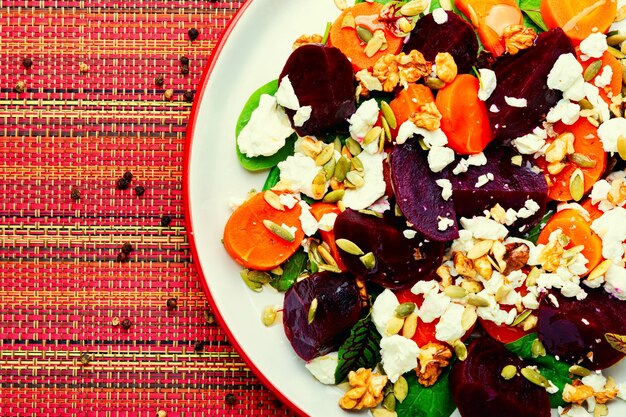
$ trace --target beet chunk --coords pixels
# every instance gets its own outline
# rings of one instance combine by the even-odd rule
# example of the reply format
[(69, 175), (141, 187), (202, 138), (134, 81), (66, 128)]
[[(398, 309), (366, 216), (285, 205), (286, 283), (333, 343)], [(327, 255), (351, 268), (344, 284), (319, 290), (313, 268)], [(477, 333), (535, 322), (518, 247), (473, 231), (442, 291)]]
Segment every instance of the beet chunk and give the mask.
[(351, 64), (347, 57), (337, 48), (315, 44), (309, 44), (297, 48), (289, 57), (280, 75), (279, 82), (288, 76), (301, 106), (312, 106), (312, 111), (310, 117), (300, 128), (293, 124), (294, 110), (286, 109), (295, 130), (301, 136), (318, 134), (335, 128), (339, 128), (346, 125), (348, 118), (356, 111), (355, 90), (355, 78)]
[(391, 217), (380, 218), (348, 209), (337, 217), (334, 227), (334, 232), (336, 239), (347, 239), (354, 243), (365, 253), (372, 252), (375, 258), (375, 267), (370, 270), (366, 268), (357, 255), (352, 255), (339, 249), (341, 259), (350, 271), (356, 275), (367, 279), (386, 288), (399, 289), (410, 287), (419, 280), (436, 278), (434, 272), (441, 263), (444, 249), (444, 244), (436, 242), (426, 242), (417, 235), (412, 239), (405, 238), (402, 232), (406, 227), (402, 228), (402, 223), (399, 219)]
[[(409, 140), (405, 144), (396, 146), (391, 153), (391, 177), (397, 203), (407, 220), (411, 223), (413, 228), (429, 240), (443, 242), (455, 239), (459, 236), (457, 223), (452, 200), (445, 201), (441, 195), (442, 189), (436, 184), (436, 180), (444, 178), (442, 173), (434, 173), (430, 170), (425, 152), (421, 149), (417, 140)], [(441, 217), (449, 218), (455, 223), (443, 231), (439, 230), (438, 223)]]
[(503, 345), (493, 339), (486, 337), (482, 337), (473, 340), (468, 347), (468, 355), (466, 361), (455, 361), (450, 374), (450, 382), (453, 395), (456, 404), (462, 417), (550, 417), (551, 413), (549, 397), (545, 389), (530, 382), (519, 373), (510, 380), (505, 380), (501, 375), (503, 368), (508, 365), (514, 365), (519, 371), (526, 366), (522, 360), (508, 351)]
[[(510, 158), (516, 154), (511, 150), (497, 143), (497, 146), (490, 146), (484, 152), (488, 164), (481, 166), (471, 166), (467, 172), (459, 175), (449, 175), (453, 191), (454, 208), (458, 217), (470, 218), (474, 216), (482, 216), (484, 210), (490, 210), (497, 202), (506, 210), (511, 208), (517, 211), (522, 208), (529, 199), (535, 201), (539, 206), (539, 210), (529, 218), (520, 218), (514, 224), (517, 229), (511, 228), (511, 231), (517, 230), (521, 227), (527, 231), (538, 222), (544, 215), (548, 198), (548, 187), (544, 176), (525, 166), (520, 167), (512, 164)], [(488, 182), (480, 188), (475, 187), (479, 177), (489, 173), (493, 174), (494, 180)]]
[[(626, 313), (623, 302), (601, 289), (586, 289), (588, 297), (581, 301), (574, 298), (567, 298), (556, 292), (553, 293), (559, 303), (559, 308), (554, 307), (548, 296), (544, 298), (540, 304), (537, 329), (539, 338), (548, 352), (569, 363), (578, 363), (581, 359), (583, 366), (597, 370), (604, 369), (620, 361), (625, 355), (612, 348), (605, 339), (605, 333), (626, 334)], [(592, 360), (587, 356), (592, 353)]]
[[(337, 349), (349, 334), (350, 330), (360, 317), (361, 309), (361, 303), (358, 290), (353, 277), (347, 274), (337, 274), (326, 272), (322, 272), (295, 283), (286, 293), (284, 299), (284, 329), (287, 337), (296, 353), (303, 359), (307, 361)], [(317, 299), (317, 307), (313, 321), (309, 324), (309, 311), (313, 299)]]
[(456, 14), (448, 11), (448, 18), (446, 22), (442, 24), (436, 23), (432, 14), (428, 14), (418, 20), (415, 27), (410, 34), (409, 41), (403, 46), (403, 52), (408, 53), (412, 50), (417, 50), (422, 53), (427, 60), (434, 61), (437, 54), (441, 52), (449, 52), (454, 58), (458, 68), (459, 73), (465, 73), (470, 72), (472, 67), (476, 64), (478, 52), (478, 42), (474, 31), (471, 25)]
[[(547, 83), (548, 75), (560, 55), (575, 52), (571, 41), (559, 27), (546, 32), (541, 33), (536, 40), (535, 45), (515, 55), (506, 55), (502, 57), (491, 67), (497, 78), (497, 87), (487, 102), (487, 107), (490, 108), (495, 105), (500, 111), (496, 113), (489, 112), (490, 120), (495, 139), (513, 139), (529, 133), (543, 121), (547, 113), (562, 97), (562, 92), (548, 88)], [(527, 99), (527, 107), (512, 107), (504, 101), (507, 96), (513, 98)]]

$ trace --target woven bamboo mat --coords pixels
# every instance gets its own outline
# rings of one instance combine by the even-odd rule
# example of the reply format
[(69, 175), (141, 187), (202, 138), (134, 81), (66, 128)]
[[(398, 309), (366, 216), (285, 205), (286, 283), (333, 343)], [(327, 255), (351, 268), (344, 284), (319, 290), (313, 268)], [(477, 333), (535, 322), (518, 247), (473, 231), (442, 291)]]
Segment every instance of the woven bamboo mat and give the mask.
[[(0, 416), (153, 416), (162, 409), (170, 416), (212, 415), (219, 416), (264, 416), (291, 415), (252, 375), (214, 321), (192, 264), (184, 229), (182, 193), (182, 162), (185, 130), (191, 104), (184, 100), (183, 93), (193, 89), (221, 32), (242, 3), (201, 0), (154, 1), (0, 0), (0, 281)], [(135, 176), (127, 190), (118, 190), (115, 183), (128, 170)], [(116, 260), (126, 242), (134, 246), (127, 263)], [(181, 74), (180, 55), (190, 58), (189, 75)], [(197, 28), (200, 36), (192, 43), (187, 36), (189, 28)], [(167, 309), (166, 301), (176, 297), (177, 309)], [(154, 79), (163, 74), (165, 85), (157, 88)], [(164, 89), (173, 89), (173, 99), (164, 100)], [(22, 58), (32, 58), (30, 70), (22, 65)], [(161, 226), (164, 215), (172, 217), (171, 225)], [(145, 187), (145, 195), (136, 196), (135, 186)], [(24, 83), (24, 93), (14, 91), (20, 81)], [(129, 328), (114, 324), (128, 319)]]

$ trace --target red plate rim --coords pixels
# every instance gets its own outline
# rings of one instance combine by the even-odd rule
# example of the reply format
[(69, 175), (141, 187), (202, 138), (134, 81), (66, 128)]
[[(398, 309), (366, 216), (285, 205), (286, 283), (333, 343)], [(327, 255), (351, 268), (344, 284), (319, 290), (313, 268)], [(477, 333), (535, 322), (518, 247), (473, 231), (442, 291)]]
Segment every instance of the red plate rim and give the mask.
[(186, 132), (185, 147), (183, 163), (183, 198), (186, 232), (192, 255), (195, 260), (192, 264), (197, 272), (203, 289), (208, 299), (214, 314), (231, 343), (248, 366), (264, 385), (286, 405), (300, 416), (305, 417), (310, 417), (294, 403), (259, 370), (247, 354), (225, 322), (220, 312), (217, 308), (215, 301), (208, 286), (201, 267), (198, 261), (199, 257), (195, 240), (191, 211), (190, 188), (190, 167), (192, 143), (196, 125), (198, 121), (198, 110), (201, 100), (205, 93), (208, 80), (214, 70), (217, 60), (236, 25), (253, 0), (247, 0), (235, 14), (220, 37), (203, 71), (194, 99)]

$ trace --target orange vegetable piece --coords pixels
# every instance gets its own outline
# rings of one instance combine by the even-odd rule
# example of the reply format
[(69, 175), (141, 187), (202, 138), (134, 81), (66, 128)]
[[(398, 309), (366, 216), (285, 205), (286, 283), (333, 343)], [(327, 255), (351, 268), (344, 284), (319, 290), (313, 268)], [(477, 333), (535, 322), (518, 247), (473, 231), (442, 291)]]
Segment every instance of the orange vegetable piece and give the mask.
[(493, 138), (485, 103), (478, 98), (479, 80), (471, 75), (467, 74), (461, 74), (450, 84), (439, 91), (436, 98), (436, 105), (442, 115), (441, 128), (448, 137), (448, 146), (460, 154), (474, 154), (482, 152), (487, 145)]
[[(395, 54), (399, 53), (403, 45), (403, 38), (398, 37), (388, 30), (383, 23), (379, 21), (379, 14), (382, 9), (383, 5), (376, 2), (363, 2), (355, 5), (344, 10), (334, 22), (330, 30), (329, 35), (328, 44), (334, 46), (340, 50), (350, 59), (355, 71), (371, 68), (378, 59), (386, 54)], [(366, 56), (365, 49), (366, 43), (361, 40), (357, 33), (356, 29), (348, 26), (342, 28), (344, 20), (349, 13), (354, 17), (356, 27), (360, 26), (369, 30), (372, 34), (378, 29), (382, 29), (385, 33), (385, 37), (388, 47), (384, 50), (380, 50), (370, 57)]]
[(592, 222), (603, 215), (603, 212), (598, 208), (598, 204), (592, 204), (591, 199), (592, 198), (587, 198), (579, 204), (584, 208), (585, 209), (586, 209), (589, 214), (590, 218), (591, 223)]
[(606, 168), (606, 156), (601, 141), (597, 135), (597, 128), (592, 125), (587, 119), (580, 119), (570, 127), (561, 123), (554, 124), (554, 130), (558, 133), (570, 132), (574, 134), (575, 138), (574, 143), (574, 152), (583, 155), (597, 162), (594, 167), (585, 168), (565, 159), (563, 162), (566, 166), (561, 172), (555, 175), (549, 174), (547, 168), (548, 164), (543, 156), (536, 160), (537, 165), (545, 172), (549, 187), (548, 196), (552, 199), (558, 201), (568, 201), (572, 199), (569, 187), (571, 176), (576, 169), (580, 168), (584, 177), (584, 193), (588, 192), (596, 181), (600, 179)]
[[(339, 268), (343, 271), (347, 271), (347, 267), (342, 262), (335, 240), (334, 231), (327, 231), (319, 230), (318, 232), (324, 242), (328, 244), (331, 254), (337, 263)], [(314, 203), (311, 207), (310, 211), (318, 222), (325, 215), (323, 214), (334, 213), (338, 215), (342, 212), (335, 204), (325, 203)]]
[(508, 26), (515, 25), (519, 25), (523, 23), (523, 15), (515, 0), (455, 0), (455, 4), (462, 13), (470, 20), (472, 24), (477, 30), (480, 39), (484, 47), (495, 56), (500, 56), (506, 51), (505, 44), (502, 38), (503, 32)]
[[(223, 242), (226, 250), (235, 261), (247, 268), (262, 271), (270, 270), (278, 266), (288, 259), (299, 248), (304, 235), (299, 218), (301, 211), (301, 206), (296, 204), (292, 209), (285, 207), (284, 211), (277, 210), (266, 202), (262, 193), (258, 193), (249, 199), (233, 212), (226, 224), (224, 229)], [(265, 227), (263, 220), (269, 220), (279, 225), (285, 224), (290, 227), (296, 227), (295, 240), (289, 242), (275, 235)]]
[(547, 244), (551, 233), (560, 228), (564, 234), (569, 237), (570, 241), (566, 249), (583, 244), (584, 248), (581, 252), (589, 262), (586, 266), (588, 272), (592, 270), (602, 261), (602, 240), (590, 227), (590, 225), (580, 213), (574, 209), (567, 209), (557, 213), (550, 219), (541, 232), (537, 241), (538, 244)]
[[(435, 101), (432, 91), (427, 87), (421, 84), (409, 84), (407, 88), (401, 90), (389, 104), (395, 115), (398, 127), (409, 119), (412, 114), (420, 110), (421, 106)], [(396, 132), (393, 132), (394, 137)]]
[[(498, 325), (491, 321), (479, 318), (478, 321), (486, 332), (493, 338), (505, 344), (513, 342), (531, 333), (536, 330), (531, 330), (525, 331), (522, 326), (516, 326), (514, 327), (506, 324)], [(521, 296), (525, 296), (528, 292), (526, 285), (523, 285), (517, 289)]]
[[(613, 72), (611, 83), (607, 86), (601, 89), (600, 90), (600, 95), (610, 106), (612, 102), (609, 96), (613, 97), (618, 95), (621, 93), (622, 83), (623, 69), (618, 59), (613, 56), (610, 52), (605, 51), (601, 58), (602, 64), (602, 68), (598, 75), (588, 82), (593, 84), (596, 77), (602, 73), (607, 65), (610, 66)], [(585, 70), (594, 62), (598, 60), (595, 58), (591, 58), (586, 61), (582, 61), (580, 58), (580, 52), (577, 47), (577, 56), (582, 65), (584, 70)]]
[(603, 33), (607, 31), (615, 19), (617, 11), (617, 0), (542, 0), (540, 8), (542, 17), (548, 28), (561, 27), (574, 43), (578, 44), (592, 33), (598, 31)]

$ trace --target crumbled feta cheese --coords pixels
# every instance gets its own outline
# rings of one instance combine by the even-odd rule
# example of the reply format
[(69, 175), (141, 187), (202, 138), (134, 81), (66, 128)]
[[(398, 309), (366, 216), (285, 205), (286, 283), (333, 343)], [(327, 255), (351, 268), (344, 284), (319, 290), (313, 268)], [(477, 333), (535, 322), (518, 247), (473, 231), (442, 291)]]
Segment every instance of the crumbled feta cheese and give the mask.
[(320, 170), (313, 159), (302, 154), (297, 153), (278, 164), (280, 172), (280, 177), (279, 188), (283, 190), (287, 190), (293, 193), (303, 193), (309, 197), (313, 197), (312, 184), (313, 180)]
[(470, 231), (461, 229), (459, 232), (459, 238), (455, 239), (452, 244), (451, 248), (452, 252), (457, 252), (461, 251), (464, 252), (468, 252), (474, 245), (474, 240), (472, 237), (472, 232)]
[(282, 107), (290, 109), (296, 111), (300, 108), (299, 100), (295, 93), (293, 86), (291, 83), (288, 74), (282, 78), (277, 91), (275, 97), (277, 101)]
[(482, 166), (487, 164), (487, 160), (483, 152), (469, 156), (465, 159), (461, 159), (457, 165), (453, 170), (453, 174), (456, 175), (467, 172), (470, 166)]
[(438, 179), (440, 180), (436, 180), (436, 184), (440, 187), (442, 188), (442, 198), (446, 201), (448, 201), (452, 195), (452, 187), (451, 182), (447, 179)]
[(579, 119), (580, 105), (576, 103), (573, 103), (566, 99), (562, 99), (547, 113), (546, 121), (550, 123), (556, 123), (560, 121), (567, 125), (572, 125)]
[(252, 113), (250, 119), (241, 131), (237, 138), (237, 144), (240, 151), (248, 157), (265, 156), (271, 156), (285, 146), (286, 140), (293, 132), (289, 119), (283, 108), (278, 105), (275, 97), (266, 94), (262, 94), (260, 100), (259, 105)]
[(598, 127), (598, 136), (602, 142), (604, 150), (607, 152), (617, 152), (617, 144), (618, 138), (626, 133), (626, 119), (621, 117), (608, 120), (608, 119)]
[(336, 213), (325, 213), (320, 219), (318, 223), (318, 226), (319, 230), (326, 231), (331, 231), (333, 230), (335, 221), (336, 221), (337, 215)]
[(593, 415), (588, 413), (582, 406), (575, 404), (570, 405), (566, 410), (561, 407), (558, 407), (558, 415), (562, 417), (593, 417)]
[(366, 209), (382, 214), (387, 211), (391, 209), (390, 203), (387, 196), (383, 196), (377, 200), (371, 205)]
[(438, 322), (435, 327), (436, 331), (436, 335), (435, 336), (437, 340), (445, 342), (452, 342), (461, 338), (465, 333), (462, 324), (462, 317), (465, 310), (465, 306), (455, 303), (450, 303)]
[(424, 142), (428, 147), (433, 147), (444, 146), (448, 144), (448, 139), (444, 132), (440, 129), (431, 131), (418, 127), (412, 122), (409, 120), (400, 125), (396, 139), (396, 144), (403, 144), (410, 138), (415, 135), (422, 135)]
[(490, 112), (493, 113), (499, 113), (500, 111), (500, 109), (494, 104), (492, 104), (489, 109)]
[(385, 289), (376, 299), (372, 308), (372, 321), (379, 333), (383, 336), (387, 336), (387, 326), (392, 317), (395, 315), (395, 310), (398, 306), (400, 304), (395, 294), (391, 290)]
[(338, 365), (338, 352), (331, 352), (331, 353), (312, 359), (305, 364), (305, 368), (319, 381), (324, 384), (329, 385), (335, 384), (335, 372)]
[(416, 295), (422, 294), (423, 295), (433, 295), (439, 293), (439, 284), (433, 280), (427, 281), (419, 281), (411, 288), (411, 292)]
[(413, 136), (418, 133), (418, 128), (412, 121), (408, 120), (401, 124), (398, 130), (396, 138), (396, 144), (404, 144), (407, 140)]
[(440, 172), (447, 166), (455, 160), (455, 154), (453, 150), (447, 147), (436, 146), (430, 149), (427, 158), (430, 170), (436, 173)]
[(417, 358), (419, 354), (419, 348), (414, 340), (398, 335), (391, 336), (382, 338), (380, 344), (381, 361), (385, 372), (392, 383), (395, 383), (401, 375), (416, 368), (417, 366)]
[(403, 230), (403, 233), (404, 237), (408, 239), (412, 239), (416, 237), (417, 232), (411, 229), (405, 229), (407, 230)]
[(529, 155), (534, 154), (540, 151), (543, 147), (547, 138), (547, 131), (537, 126), (532, 133), (514, 139), (512, 143), (521, 154)]
[(365, 209), (374, 203), (385, 194), (386, 185), (383, 174), (383, 164), (386, 154), (370, 154), (366, 152), (362, 152), (359, 156), (359, 160), (363, 163), (363, 173), (364, 185), (360, 187), (347, 189), (345, 191), (343, 199), (345, 206), (354, 210), (360, 210)]
[(604, 53), (608, 48), (606, 40), (606, 35), (602, 33), (592, 33), (585, 39), (580, 43), (580, 53), (586, 56), (586, 60), (583, 56), (582, 59), (584, 62), (590, 58), (601, 58)]
[(283, 193), (279, 195), (279, 199), (280, 203), (290, 209), (292, 208), (298, 203), (299, 199), (294, 196), (293, 194)]
[(535, 200), (529, 199), (525, 201), (525, 206), (518, 211), (517, 213), (517, 217), (526, 219), (532, 216), (538, 212), (540, 208), (539, 204), (534, 201)]
[(508, 312), (499, 308), (499, 304), (495, 301), (495, 297), (487, 292), (485, 289), (476, 295), (488, 301), (489, 305), (485, 307), (478, 307), (476, 311), (479, 317), (485, 320), (491, 321), (498, 325), (512, 323), (517, 314), (517, 310), (513, 308)]
[(570, 209), (576, 210), (585, 220), (590, 221), (590, 216), (588, 211), (578, 203), (566, 203), (562, 202), (557, 205), (557, 212), (565, 210)]
[(524, 98), (518, 98), (505, 96), (505, 101), (509, 106), (513, 107), (522, 108), (527, 107), (527, 100)]
[(601, 73), (596, 77), (594, 81), (594, 85), (600, 88), (604, 88), (610, 84), (613, 76), (613, 72), (612, 68), (608, 65), (606, 65), (603, 69)]
[[(482, 101), (486, 101), (491, 95), (495, 89), (497, 85), (497, 80), (495, 72), (489, 69), (481, 68), (479, 71), (480, 82), (480, 86), (478, 94), (478, 98)], [(495, 111), (496, 114), (499, 110)]]
[(624, 248), (622, 244), (626, 235), (626, 209), (622, 207), (617, 207), (606, 212), (601, 216), (592, 222), (591, 229), (601, 237), (603, 243), (602, 248), (602, 254), (605, 259), (609, 259), (616, 263), (620, 263), (624, 253)]
[(605, 101), (600, 94), (600, 90), (595, 86), (589, 83), (584, 83), (583, 88), (586, 97), (593, 107), (594, 111), (599, 115), (600, 119), (604, 121), (608, 121), (611, 117), (611, 113), (608, 105)]
[(601, 372), (594, 372), (587, 376), (582, 378), (581, 382), (585, 385), (589, 386), (593, 388), (595, 392), (600, 392), (604, 391), (604, 387), (607, 382), (607, 378), (603, 376)]
[(312, 107), (310, 106), (302, 106), (304, 107), (299, 107), (294, 116), (294, 124), (296, 127), (300, 127), (304, 125), (309, 119), (311, 115), (312, 111)]
[(446, 23), (448, 20), (448, 16), (446, 11), (442, 8), (437, 8), (432, 11), (432, 15), (435, 22), (440, 25)]
[(464, 229), (470, 231), (475, 239), (482, 239), (503, 240), (508, 234), (508, 230), (502, 225), (491, 219), (482, 216), (480, 217), (474, 217), (471, 219), (465, 218), (461, 218), (461, 224)]
[(626, 268), (616, 264), (612, 264), (607, 271), (605, 277), (606, 282), (605, 285), (605, 290), (610, 293), (617, 298), (621, 300), (626, 300)]
[(440, 231), (444, 231), (453, 226), (454, 225), (454, 221), (453, 220), (446, 217), (444, 217), (438, 216), (438, 230)]
[(311, 208), (308, 203), (304, 201), (300, 201), (299, 204), (301, 208), (301, 213), (299, 217), (304, 233), (308, 236), (312, 236), (317, 232), (318, 228), (318, 223), (314, 216), (311, 214), (310, 209)]
[(525, 308), (533, 310), (535, 310), (539, 308), (539, 303), (536, 296), (532, 293), (528, 292), (523, 298), (522, 296), (522, 302)]
[(349, 130), (351, 137), (361, 143), (365, 136), (372, 128), (375, 124), (378, 118), (379, 112), (378, 104), (375, 99), (370, 99), (361, 104), (353, 115), (349, 118)]
[(494, 176), (492, 173), (488, 173), (479, 176), (475, 185), (475, 188), (479, 188), (483, 186), (489, 182), (494, 180)]
[(560, 55), (555, 63), (548, 76), (547, 84), (549, 88), (564, 92), (564, 97), (573, 101), (578, 101), (585, 97), (583, 92), (584, 79), (582, 75), (583, 71), (582, 65), (578, 61), (572, 53)]
[(608, 201), (608, 195), (611, 190), (611, 184), (606, 180), (602, 179), (594, 183), (590, 196), (592, 204), (598, 204), (598, 208), (602, 211), (607, 211), (611, 209), (616, 206), (612, 202)]
[(431, 323), (443, 315), (448, 307), (451, 301), (450, 297), (441, 292), (439, 293), (428, 293), (424, 295), (424, 300), (418, 312), (418, 317), (425, 323)]
[(244, 198), (236, 197), (231, 197), (229, 200), (228, 205), (229, 203), (229, 208), (233, 211), (234, 211), (242, 205), (245, 201), (245, 199)]

